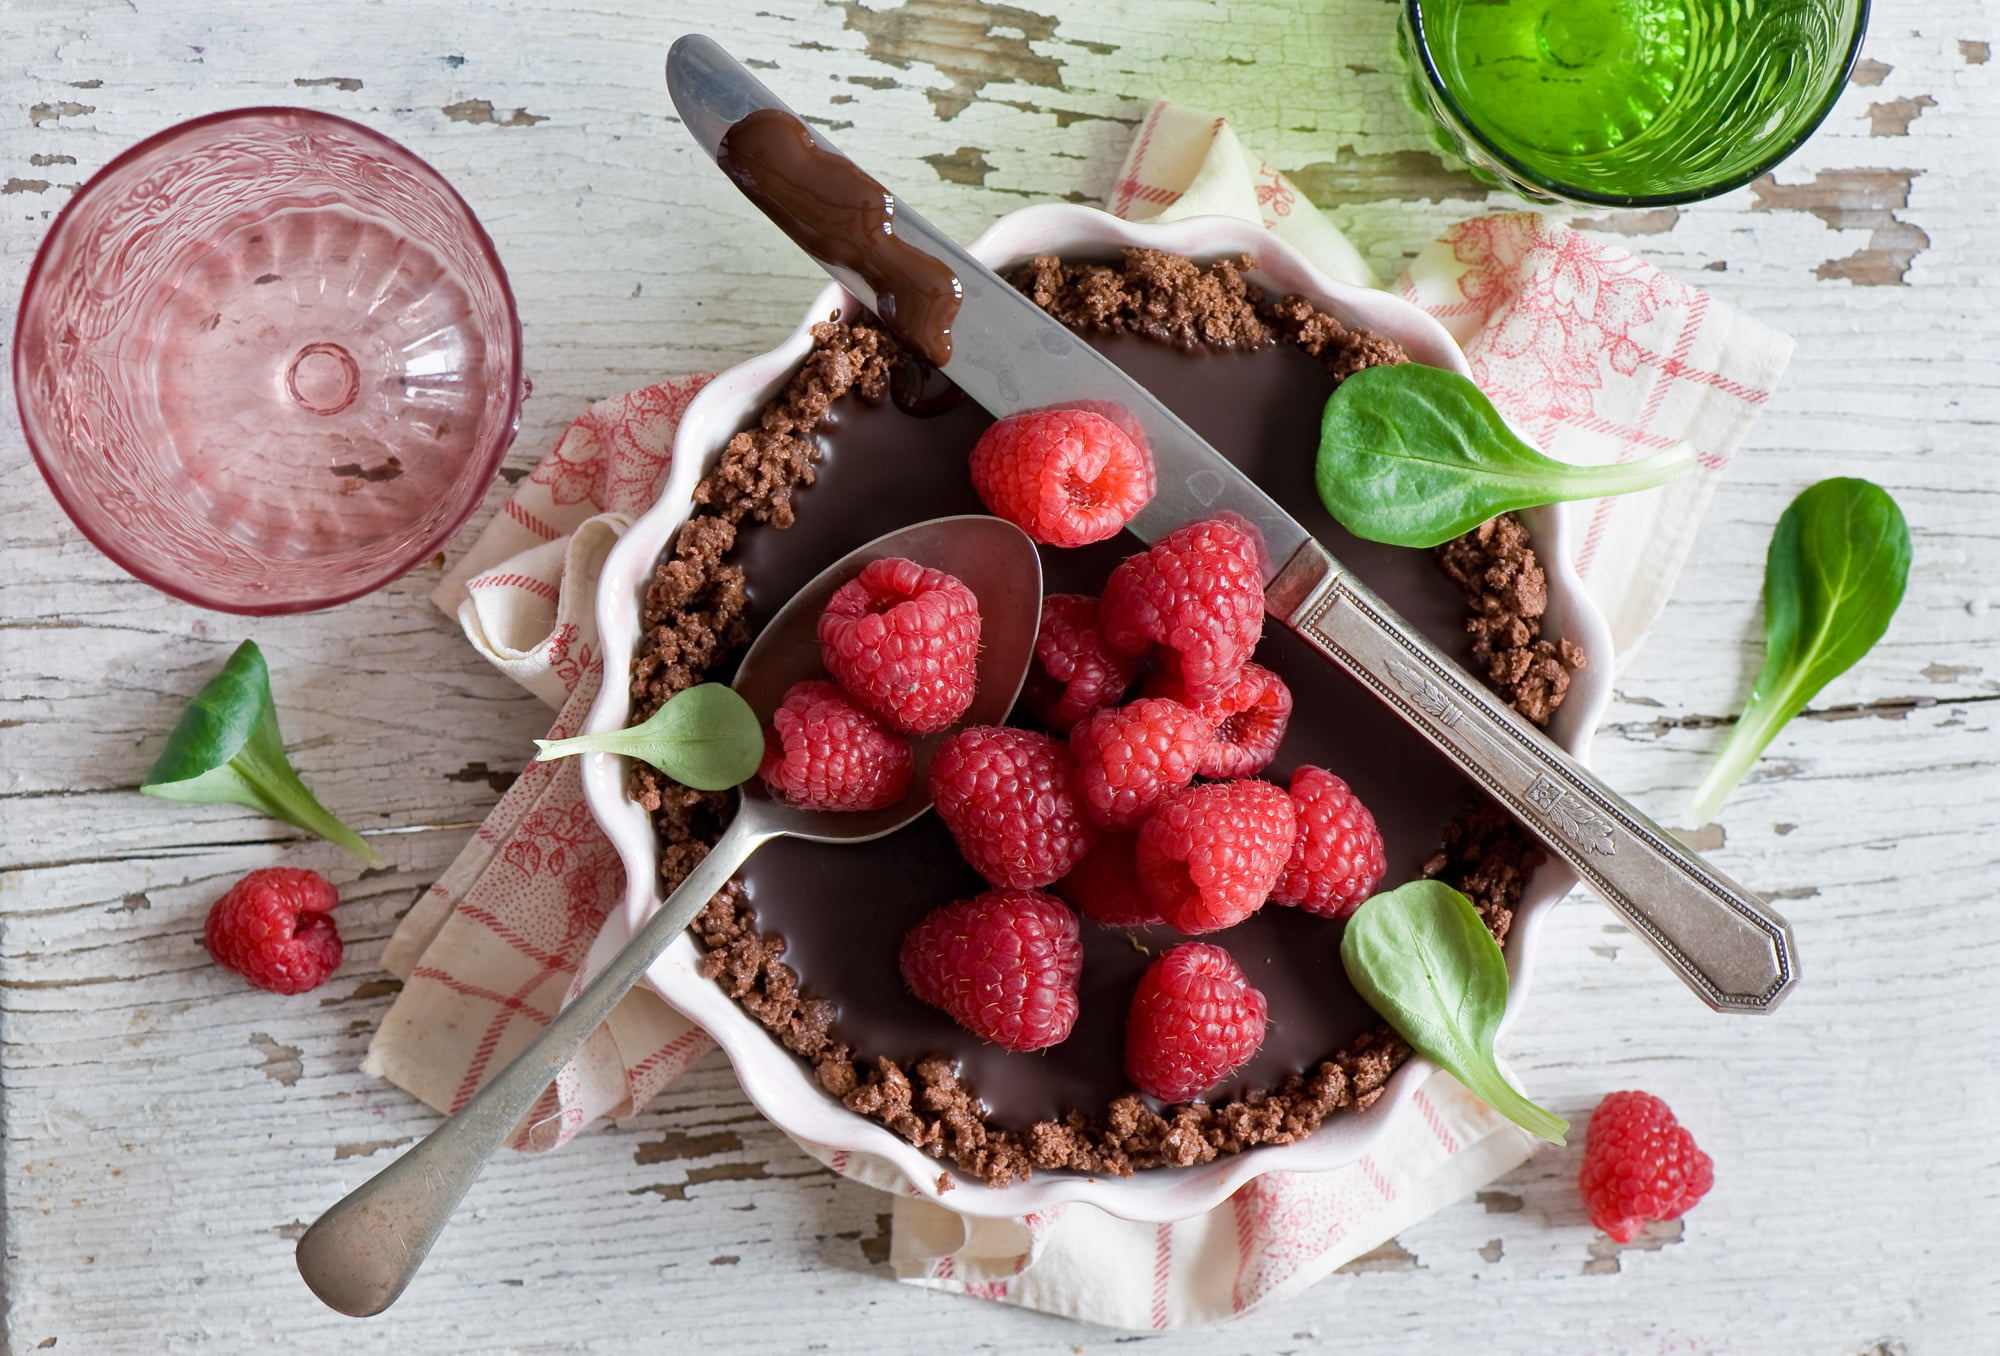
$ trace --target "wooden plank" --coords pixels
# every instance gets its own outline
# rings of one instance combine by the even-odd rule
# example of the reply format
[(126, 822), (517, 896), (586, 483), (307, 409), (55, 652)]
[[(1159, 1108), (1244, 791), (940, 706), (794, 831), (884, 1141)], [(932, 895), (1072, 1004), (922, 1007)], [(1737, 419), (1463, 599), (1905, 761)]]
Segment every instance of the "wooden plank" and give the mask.
[[(640, 1115), (541, 1158), (496, 1161), (409, 1296), (385, 1319), (359, 1325), (320, 1308), (293, 1274), (291, 1242), (315, 1214), (437, 1119), (357, 1066), (394, 989), (378, 959), (397, 918), (447, 865), (547, 722), (546, 710), (485, 667), (427, 601), (429, 572), (327, 614), (250, 623), (170, 602), (119, 573), (60, 517), (10, 422), (0, 434), (0, 1216), (7, 1351), (631, 1350), (1110, 1351), (1123, 1335), (888, 1282), (886, 1200), (821, 1170), (757, 1115), (713, 1056)], [(1504, 1045), (1532, 1092), (1574, 1120), (1620, 1085), (1662, 1092), (1718, 1161), (1716, 1192), (1685, 1220), (1616, 1249), (1587, 1224), (1574, 1188), (1578, 1149), (1552, 1150), (1296, 1298), (1227, 1328), (1146, 1338), (1159, 1352), (1770, 1351), (1856, 1356), (1982, 1350), (2000, 1321), (1990, 1133), (2000, 1094), (1965, 1063), (2000, 1040), (1989, 984), (2000, 928), (1984, 897), (1996, 870), (2000, 599), (1994, 571), (2000, 320), (1987, 303), (1999, 114), (1990, 5), (1877, 6), (1866, 63), (1819, 135), (1767, 182), (1701, 205), (1633, 215), (1565, 213), (1800, 341), (1789, 373), (1722, 488), (1659, 630), (1622, 671), (1597, 758), (1609, 779), (1673, 824), (1756, 670), (1757, 591), (1770, 525), (1801, 486), (1828, 474), (1866, 475), (1893, 489), (1918, 546), (1910, 597), (1886, 640), (1791, 727), (1699, 840), (1724, 868), (1776, 896), (1800, 933), (1804, 982), (1769, 1021), (1725, 1021), (1702, 1012), (1606, 911), (1579, 895), (1543, 936), (1535, 1001)], [(0, 46), (17, 62), (0, 117), (0, 347), (39, 239), (73, 187), (138, 137), (202, 110), (291, 102), (351, 115), (410, 144), (466, 194), (499, 243), (520, 300), (534, 391), (508, 469), (518, 477), (592, 400), (759, 352), (794, 325), (820, 278), (683, 140), (658, 78), (672, 36), (705, 26), (927, 215), (964, 236), (1025, 201), (1101, 196), (1154, 96), (1214, 109), (1330, 210), (1386, 279), (1436, 232), (1472, 213), (1517, 207), (1435, 156), (1392, 58), (1395, 7), (1373, 2), (774, 0), (750, 6), (329, 0), (318, 6), (19, 0), (0, 14)], [(247, 634), (270, 655), (288, 740), (305, 779), (390, 859), (376, 873), (241, 810), (153, 802), (134, 791), (181, 703)], [(279, 861), (322, 868), (343, 886), (347, 964), (321, 991), (286, 999), (249, 990), (205, 960), (198, 938), (207, 903), (245, 870)], [(455, 552), (508, 494), (500, 481)]]

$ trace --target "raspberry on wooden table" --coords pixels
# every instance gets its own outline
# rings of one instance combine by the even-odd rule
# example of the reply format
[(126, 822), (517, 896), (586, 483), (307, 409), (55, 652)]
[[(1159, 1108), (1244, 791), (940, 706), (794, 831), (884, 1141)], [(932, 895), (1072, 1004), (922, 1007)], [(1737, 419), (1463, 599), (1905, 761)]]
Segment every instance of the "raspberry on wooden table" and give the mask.
[(1165, 535), (1146, 551), (1127, 558), (1110, 574), (1101, 598), (1105, 638), (1120, 653), (1139, 655), (1156, 643), (1191, 699), (1203, 702), (1222, 693), (1250, 657), (1261, 634), (1264, 611), (1262, 572), (1257, 543), (1244, 528), (1220, 518), (1188, 524)]
[(267, 868), (253, 871), (234, 884), (212, 907), (205, 920), (205, 947), (217, 963), (243, 976), (254, 986), (282, 994), (294, 994), (316, 988), (340, 965), (343, 949), (331, 911), (339, 902), (336, 887), (314, 871), (292, 868)]
[(1021, 527), (1037, 542), (1062, 547), (1076, 547), (1114, 537), (1153, 496), (1156, 478), (1150, 454), (1115, 421), (1096, 411), (1070, 406), (1022, 412), (999, 420), (987, 429), (970, 452), (968, 467), (974, 489), (991, 512)]
[(1079, 765), (1078, 784), (1082, 790), (1087, 814), (1107, 828), (1120, 829), (1136, 826), (1162, 797), (1189, 784), (1208, 740), (1208, 731), (1194, 710), (1169, 699), (1143, 698), (1126, 705), (1097, 712), (1071, 729), (1070, 745)]
[(1039, 1050), (1066, 1039), (1078, 1014), (1077, 986), (1083, 962), (1077, 916), (1059, 899), (1036, 890), (993, 890), (933, 911), (906, 935), (899, 954), (900, 969), (913, 994), (922, 1002), (940, 1009), (974, 1035), (1016, 1051)]
[(1320, 916), (1340, 919), (1349, 916), (1378, 888), (1386, 870), (1385, 846), (1371, 812), (1341, 779), (1322, 768), (1303, 764), (1293, 772), (1289, 790), (1298, 812), (1297, 834), (1288, 864), (1270, 894), (1274, 903), (1295, 905)]
[(1090, 595), (1052, 594), (1044, 598), (1035, 649), (1036, 663), (1024, 689), (1024, 699), (1040, 721), (1057, 735), (1067, 735), (1077, 722), (1096, 711), (1119, 704), (1137, 673), (1137, 659), (1112, 651), (1103, 639), (1099, 599)]
[(1700, 1149), (1663, 1101), (1641, 1091), (1620, 1091), (1606, 1096), (1590, 1117), (1580, 1183), (1592, 1223), (1617, 1243), (1632, 1242), (1646, 1222), (1676, 1220), (1707, 1193), (1713, 1182), (1713, 1161)]
[(1251, 1058), (1263, 1042), (1266, 1026), (1266, 999), (1250, 984), (1232, 956), (1221, 947), (1204, 943), (1185, 943), (1168, 950), (1148, 967), (1135, 990), (1126, 1028), (1125, 1068), (1135, 1085), (1146, 1094), (1168, 1104), (1190, 1100)]
[(1258, 911), (1287, 863), (1296, 834), (1296, 809), (1287, 792), (1269, 782), (1245, 780), (1199, 784), (1165, 797), (1139, 829), (1134, 858), (1141, 891), (1167, 923), (1184, 933), (1199, 934), (1227, 927)]
[(1105, 834), (1065, 877), (1056, 882), (1051, 889), (1090, 919), (1114, 927), (1145, 927), (1164, 921), (1140, 889), (1136, 873), (1136, 830)]
[(833, 594), (817, 623), (824, 664), (837, 682), (892, 728), (911, 733), (932, 733), (946, 728), (964, 714), (974, 694), (981, 619), (978, 600), (956, 577), (900, 557), (873, 561)]
[(905, 795), (912, 774), (913, 756), (908, 741), (886, 730), (841, 687), (823, 680), (802, 680), (789, 688), (766, 733), (766, 752), (758, 772), (774, 794), (797, 808), (844, 811), (872, 810), (894, 804)]
[(1047, 885), (1068, 873), (1096, 841), (1099, 830), (1084, 812), (1077, 784), (1075, 759), (1063, 743), (1045, 734), (1001, 726), (972, 726), (950, 735), (935, 752), (929, 771), (929, 788), (938, 812), (968, 863), (995, 886), (1025, 889)]
[(1178, 700), (1196, 710), (1213, 733), (1197, 767), (1197, 775), (1215, 780), (1230, 780), (1253, 776), (1270, 766), (1283, 739), (1293, 707), (1293, 697), (1284, 681), (1269, 669), (1253, 662), (1244, 664), (1235, 681), (1214, 698), (1200, 702), (1190, 700), (1176, 674), (1162, 673), (1146, 684), (1145, 694)]

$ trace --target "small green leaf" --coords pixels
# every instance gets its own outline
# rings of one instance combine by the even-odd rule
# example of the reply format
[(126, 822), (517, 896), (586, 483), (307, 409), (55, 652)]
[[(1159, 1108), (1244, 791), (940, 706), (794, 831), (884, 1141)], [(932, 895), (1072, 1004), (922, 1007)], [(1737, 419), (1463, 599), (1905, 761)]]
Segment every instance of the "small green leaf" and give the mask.
[(1471, 380), (1452, 372), (1412, 362), (1364, 369), (1346, 378), (1326, 402), (1315, 474), (1319, 495), (1328, 512), (1357, 537), (1400, 546), (1431, 548), (1504, 512), (1549, 503), (1627, 493), (1663, 484), (1694, 468), (1694, 451), (1684, 442), (1636, 462), (1594, 467), (1575, 466), (1546, 457), (1514, 434), (1483, 392)]
[(273, 704), (267, 665), (256, 642), (246, 640), (234, 651), (221, 670), (190, 701), (141, 789), (153, 794), (155, 785), (184, 782), (226, 765), (247, 742)]
[(555, 740), (537, 740), (539, 762), (586, 752), (606, 752), (640, 759), (684, 785), (701, 790), (731, 789), (756, 773), (766, 747), (761, 725), (749, 705), (732, 689), (720, 683), (706, 683), (685, 689), (671, 698), (641, 725), (614, 732)]
[(266, 663), (255, 643), (246, 639), (186, 707), (163, 752), (140, 788), (144, 794), (185, 803), (236, 803), (334, 841), (372, 865), (382, 864), (372, 847), (324, 808), (307, 790), (288, 761), (278, 727)]
[(1494, 1040), (1507, 1000), (1508, 980), (1501, 951), (1471, 903), (1461, 893), (1436, 880), (1419, 880), (1371, 897), (1346, 921), (1341, 950), (1344, 966), (1357, 991), (1404, 1039), (1499, 1112), (1533, 1134), (1562, 1145), (1568, 1122), (1533, 1104), (1508, 1083), (1495, 1062)]
[(1768, 549), (1764, 591), (1766, 657), (1744, 710), (1691, 801), (1689, 811), (1698, 825), (1712, 817), (1773, 738), (1826, 684), (1856, 663), (1884, 634), (1904, 595), (1912, 556), (1911, 539), (1901, 509), (1886, 491), (1866, 480), (1836, 477), (1809, 486), (1781, 515)]

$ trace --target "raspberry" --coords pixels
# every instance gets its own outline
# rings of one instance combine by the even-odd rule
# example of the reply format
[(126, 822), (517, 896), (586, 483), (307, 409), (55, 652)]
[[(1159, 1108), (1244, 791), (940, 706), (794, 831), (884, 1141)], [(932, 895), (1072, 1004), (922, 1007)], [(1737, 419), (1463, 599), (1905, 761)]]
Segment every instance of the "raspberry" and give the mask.
[(1150, 454), (1115, 422), (1093, 409), (1060, 407), (1024, 412), (1001, 419), (986, 430), (969, 454), (969, 470), (974, 489), (991, 512), (1018, 525), (1039, 543), (1072, 548), (1115, 536), (1155, 493), (1155, 474)]
[(1098, 399), (1076, 399), (1045, 408), (1052, 410), (1087, 411), (1102, 416), (1111, 422), (1145, 454), (1150, 465), (1151, 458), (1146, 434), (1128, 408), (1116, 402)]
[(1145, 927), (1164, 921), (1139, 888), (1135, 864), (1136, 832), (1107, 833), (1053, 888), (1054, 892), (1095, 921), (1114, 927)]
[(1347, 918), (1377, 889), (1387, 869), (1384, 843), (1371, 813), (1340, 778), (1321, 768), (1308, 765), (1295, 769), (1289, 789), (1298, 811), (1298, 831), (1290, 859), (1271, 895), (1272, 902), (1299, 906), (1311, 913), (1330, 918)]
[(1262, 905), (1285, 866), (1296, 835), (1296, 809), (1285, 791), (1265, 781), (1246, 780), (1200, 784), (1170, 795), (1160, 803), (1139, 830), (1135, 858), (1140, 889), (1166, 922), (1186, 934), (1200, 934), (1229, 926), (1252, 914)]
[(1022, 890), (1046, 885), (1067, 874), (1096, 841), (1098, 829), (1085, 815), (1076, 785), (1076, 762), (1064, 744), (1045, 734), (997, 726), (973, 726), (947, 737), (935, 754), (929, 770), (929, 792), (966, 861), (995, 886)]
[(824, 810), (872, 810), (894, 804), (905, 795), (912, 772), (913, 754), (907, 741), (886, 731), (853, 698), (835, 684), (819, 679), (796, 682), (787, 692), (766, 733), (766, 752), (758, 772), (774, 794), (797, 808)]
[(951, 575), (898, 557), (870, 562), (856, 578), (841, 586), (829, 601), (817, 625), (824, 664), (836, 681), (893, 729), (920, 734), (943, 730), (964, 714), (973, 697), (981, 621), (978, 601), (968, 587)]
[(1165, 657), (1192, 700), (1205, 702), (1221, 694), (1249, 658), (1261, 633), (1264, 606), (1262, 574), (1256, 543), (1246, 530), (1220, 518), (1185, 525), (1162, 537), (1148, 551), (1129, 557), (1112, 571), (1102, 595), (1104, 635), (1111, 646), (1122, 654), (1139, 655), (1156, 642), (1168, 652)]
[(1187, 1101), (1248, 1060), (1262, 1044), (1266, 1026), (1266, 1001), (1226, 950), (1212, 944), (1184, 943), (1164, 953), (1143, 973), (1134, 995), (1126, 1029), (1125, 1068), (1139, 1090), (1165, 1103)]
[(1215, 780), (1230, 780), (1253, 776), (1270, 765), (1283, 738), (1294, 703), (1288, 687), (1275, 673), (1255, 663), (1246, 663), (1233, 683), (1218, 696), (1206, 702), (1191, 701), (1175, 675), (1162, 673), (1146, 684), (1146, 695), (1168, 697), (1196, 709), (1213, 733), (1197, 767), (1197, 775)]
[(1078, 1014), (1077, 984), (1083, 963), (1077, 917), (1059, 898), (1033, 890), (993, 890), (933, 911), (905, 936), (899, 956), (901, 972), (917, 999), (944, 1011), (963, 1027), (983, 1039), (1017, 1051), (1038, 1050), (1066, 1039)]
[(1097, 710), (1118, 704), (1136, 674), (1137, 660), (1110, 650), (1102, 636), (1099, 600), (1089, 595), (1053, 594), (1044, 599), (1035, 649), (1037, 665), (1031, 673), (1024, 695), (1029, 707), (1048, 729), (1066, 736), (1077, 722)]
[(1590, 1117), (1580, 1183), (1592, 1223), (1617, 1243), (1632, 1242), (1645, 1222), (1675, 1220), (1702, 1198), (1713, 1184), (1713, 1164), (1661, 1100), (1643, 1092), (1623, 1091), (1606, 1096)]
[(1072, 728), (1069, 744), (1079, 764), (1079, 781), (1088, 814), (1104, 827), (1119, 829), (1135, 826), (1163, 796), (1189, 784), (1209, 733), (1194, 710), (1168, 699), (1141, 699), (1120, 707), (1099, 711)]
[(340, 902), (334, 886), (314, 871), (292, 868), (267, 868), (253, 871), (234, 884), (210, 909), (204, 927), (205, 946), (215, 962), (243, 976), (254, 986), (282, 994), (300, 993), (319, 986), (340, 964), (344, 950), (330, 911)]

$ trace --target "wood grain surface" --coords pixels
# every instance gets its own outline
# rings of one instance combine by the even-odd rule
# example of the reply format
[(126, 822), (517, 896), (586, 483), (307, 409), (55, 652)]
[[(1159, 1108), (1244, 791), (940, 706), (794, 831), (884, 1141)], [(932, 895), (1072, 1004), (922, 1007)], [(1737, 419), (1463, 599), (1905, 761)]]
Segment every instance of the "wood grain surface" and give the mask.
[[(427, 600), (434, 567), (332, 612), (252, 622), (175, 603), (120, 573), (65, 520), (36, 472), (11, 408), (0, 422), (0, 1215), (7, 1352), (738, 1352), (1585, 1353), (1939, 1356), (2000, 1352), (2000, 1004), (1990, 975), (2000, 962), (2000, 531), (1995, 223), (2000, 217), (2000, 11), (1991, 0), (1882, 0), (1857, 74), (1820, 134), (1770, 178), (1706, 204), (1640, 213), (1568, 214), (1799, 340), (1790, 371), (1721, 490), (1658, 632), (1623, 670), (1595, 761), (1612, 783), (1673, 824), (1756, 668), (1761, 558), (1775, 517), (1802, 486), (1834, 473), (1874, 478), (1902, 502), (1917, 545), (1909, 598), (1885, 640), (1784, 733), (1713, 825), (1686, 827), (1723, 868), (1780, 901), (1797, 928), (1804, 981), (1769, 1020), (1712, 1017), (1587, 895), (1558, 910), (1508, 1056), (1537, 1098), (1576, 1121), (1608, 1090), (1636, 1085), (1666, 1096), (1717, 1162), (1717, 1187), (1692, 1214), (1621, 1249), (1589, 1227), (1574, 1184), (1579, 1149), (1551, 1150), (1291, 1301), (1224, 1328), (1135, 1337), (890, 1281), (886, 1198), (822, 1171), (758, 1116), (714, 1057), (640, 1114), (545, 1157), (496, 1161), (410, 1292), (387, 1317), (359, 1323), (325, 1311), (295, 1277), (291, 1243), (313, 1217), (438, 1119), (357, 1066), (395, 987), (376, 963), (396, 920), (457, 852), (544, 731), (547, 711), (481, 662)], [(121, 149), (180, 118), (231, 106), (287, 102), (346, 114), (407, 143), (460, 188), (497, 241), (519, 296), (534, 392), (491, 510), (585, 405), (663, 375), (715, 368), (764, 349), (793, 325), (818, 273), (719, 179), (679, 129), (659, 78), (666, 46), (682, 31), (710, 31), (933, 220), (962, 237), (1028, 201), (1102, 201), (1137, 119), (1157, 95), (1217, 111), (1328, 209), (1384, 277), (1448, 223), (1515, 204), (1441, 161), (1399, 91), (1390, 0), (1033, 0), (1033, 8), (959, 0), (398, 1), (8, 0), (0, 21), (0, 348), (38, 242), (72, 191)], [(246, 635), (265, 647), (296, 764), (324, 801), (373, 838), (389, 865), (372, 871), (245, 810), (161, 803), (135, 794), (180, 706)], [(206, 906), (243, 871), (277, 862), (321, 868), (341, 885), (348, 961), (324, 989), (288, 999), (250, 990), (206, 960), (199, 937)]]

